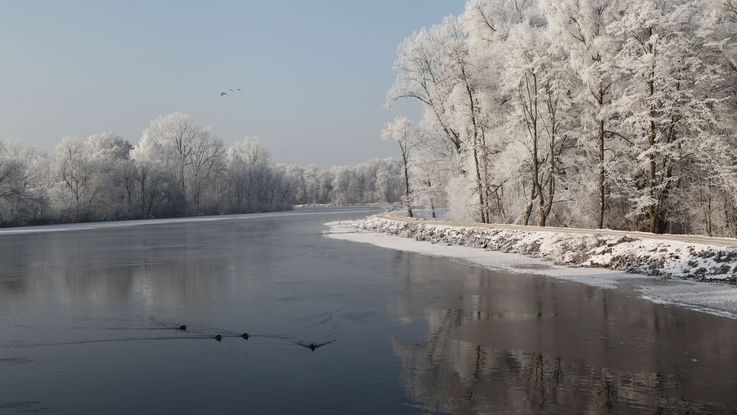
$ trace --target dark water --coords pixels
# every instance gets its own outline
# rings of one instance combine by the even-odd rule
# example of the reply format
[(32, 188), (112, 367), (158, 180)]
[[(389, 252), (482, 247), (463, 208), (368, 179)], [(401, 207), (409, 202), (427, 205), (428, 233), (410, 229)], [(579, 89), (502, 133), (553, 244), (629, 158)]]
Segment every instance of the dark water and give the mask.
[[(315, 215), (292, 214), (257, 219), (168, 224), (125, 228), (0, 236), (0, 413), (106, 414), (361, 413), (737, 413), (737, 321), (647, 303), (627, 293), (608, 291), (540, 277), (502, 274), (447, 261), (321, 237), (326, 221), (360, 216), (352, 211)], [(315, 351), (299, 346), (333, 341)], [(186, 333), (175, 329), (181, 323), (190, 326)], [(237, 336), (243, 331), (252, 335), (247, 341)], [(225, 335), (221, 342), (211, 339), (216, 334)]]

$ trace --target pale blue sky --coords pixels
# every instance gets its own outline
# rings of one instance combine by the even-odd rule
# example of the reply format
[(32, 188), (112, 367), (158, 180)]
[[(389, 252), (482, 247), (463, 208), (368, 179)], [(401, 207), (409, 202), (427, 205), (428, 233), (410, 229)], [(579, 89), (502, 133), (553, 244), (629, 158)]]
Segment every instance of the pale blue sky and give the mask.
[[(382, 125), (399, 112), (417, 116), (417, 107), (407, 104), (390, 111), (384, 107), (386, 92), (394, 78), (392, 67), (396, 46), (415, 29), (440, 22), (443, 16), (462, 12), (463, 0), (395, 0), (129, 1), (1, 1), (0, 21), (0, 139), (14, 138), (50, 151), (64, 136), (85, 137), (91, 133), (113, 130), (135, 143), (153, 117), (177, 111), (189, 113), (228, 143), (248, 135), (260, 136), (278, 162), (324, 165), (345, 164), (398, 154), (393, 146), (379, 138)], [(217, 93), (226, 88), (243, 88), (239, 95), (220, 97)]]

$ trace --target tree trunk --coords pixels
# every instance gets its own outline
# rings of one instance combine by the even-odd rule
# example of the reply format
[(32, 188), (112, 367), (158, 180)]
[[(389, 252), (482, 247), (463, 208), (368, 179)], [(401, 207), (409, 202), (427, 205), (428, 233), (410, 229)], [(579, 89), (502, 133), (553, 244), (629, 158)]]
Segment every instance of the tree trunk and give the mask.
[(408, 169), (408, 157), (407, 150), (406, 146), (400, 143), (402, 154), (404, 171), (405, 185), (405, 200), (407, 212), (409, 217), (414, 217), (413, 212), (411, 206), (411, 198), (409, 178)]
[[(647, 185), (648, 187), (648, 193), (651, 203), (649, 210), (649, 231), (656, 234), (658, 219), (658, 204), (655, 200), (655, 186), (657, 170), (655, 156), (653, 152), (651, 151), (648, 156), (649, 162), (649, 169)], [(651, 122), (649, 137), (651, 148), (654, 146), (655, 135), (654, 126), (654, 122)]]
[[(654, 77), (655, 79), (655, 71), (653, 67), (648, 84), (650, 103), (649, 108), (648, 138), (649, 148), (648, 159), (649, 168), (647, 184), (648, 188), (648, 194), (651, 204), (649, 210), (649, 232), (656, 233), (658, 229), (659, 203), (655, 197), (655, 191), (657, 171), (656, 158), (654, 151), (653, 151), (656, 144), (657, 137), (655, 119), (657, 115), (655, 105), (652, 101), (655, 90)], [(650, 53), (655, 53), (652, 46), (650, 46)], [(649, 28), (650, 36), (652, 36), (652, 28)]]
[(525, 213), (523, 221), (523, 223), (526, 227), (529, 223), (529, 218), (530, 220), (533, 205), (534, 197), (533, 197), (528, 204)]
[(480, 212), (481, 222), (486, 224), (487, 222), (484, 194), (478, 154), (479, 141), (478, 126), (476, 119), (476, 108), (473, 95), (473, 92), (466, 78), (465, 70), (462, 71), (465, 81), (466, 90), (470, 105), (471, 118), (473, 129), (472, 146), (473, 156), (475, 164), (475, 169)]
[(538, 199), (538, 209), (539, 213), (538, 224), (540, 226), (545, 226), (546, 219), (545, 214), (545, 202), (540, 181), (540, 163), (538, 153), (539, 152), (538, 145), (538, 140), (539, 138), (537, 128), (537, 121), (536, 118), (533, 122), (533, 193)]
[[(604, 226), (604, 222), (606, 203), (605, 172), (605, 122), (603, 118), (599, 122), (599, 135), (598, 139), (599, 143), (599, 175), (598, 179), (599, 195), (599, 207), (597, 226), (601, 230)], [(600, 81), (597, 100), (599, 105), (600, 117), (604, 102), (604, 88)]]
[(475, 165), (477, 188), (481, 221), (481, 223), (487, 223), (487, 217), (486, 219), (484, 200), (482, 181), (481, 176), (478, 155), (476, 145), (474, 142), (473, 154)]
[(550, 84), (547, 87), (547, 100), (548, 112), (550, 115), (550, 126), (549, 133), (550, 137), (549, 150), (549, 161), (548, 184), (548, 199), (545, 208), (544, 216), (546, 221), (551, 212), (556, 188), (555, 176), (557, 167), (557, 162), (555, 150), (558, 124), (557, 123), (557, 99), (553, 99), (553, 94), (550, 88)]
[(436, 217), (435, 207), (434, 204), (431, 191), (432, 187), (431, 179), (427, 181), (428, 192), (430, 192), (429, 201), (431, 209), (431, 215), (434, 220)]

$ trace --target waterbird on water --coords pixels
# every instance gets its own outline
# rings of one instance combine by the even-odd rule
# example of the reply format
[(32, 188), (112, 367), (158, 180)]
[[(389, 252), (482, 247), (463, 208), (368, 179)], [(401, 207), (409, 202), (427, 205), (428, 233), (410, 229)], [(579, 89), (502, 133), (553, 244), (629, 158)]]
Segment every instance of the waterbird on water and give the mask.
[(335, 339), (320, 343), (316, 343), (296, 342), (295, 344), (300, 346), (306, 348), (310, 349), (311, 351), (315, 351), (316, 349), (326, 345), (334, 342), (338, 340)]
[(180, 325), (178, 328), (178, 330), (185, 331), (187, 330), (187, 326), (185, 325)]
[(241, 336), (243, 339), (248, 340), (249, 336), (250, 337), (248, 333), (246, 332), (244, 332)]
[(219, 334), (213, 337), (215, 340), (219, 342), (222, 341), (223, 336)]

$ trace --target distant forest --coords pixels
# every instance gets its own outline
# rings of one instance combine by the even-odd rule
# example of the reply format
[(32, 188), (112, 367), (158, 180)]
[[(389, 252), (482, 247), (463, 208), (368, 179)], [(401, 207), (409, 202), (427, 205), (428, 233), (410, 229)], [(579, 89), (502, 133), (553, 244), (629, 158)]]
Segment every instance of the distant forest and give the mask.
[(47, 155), (28, 145), (0, 142), (0, 226), (9, 226), (69, 222), (98, 221), (289, 210), (296, 204), (318, 204), (345, 205), (398, 203), (404, 193), (401, 162), (393, 159), (376, 160), (357, 165), (323, 169), (273, 163), (267, 149), (255, 138), (247, 138), (229, 147), (186, 114), (176, 113), (156, 118), (143, 133), (136, 145), (111, 132), (92, 135), (84, 140), (64, 138), (52, 154)]

